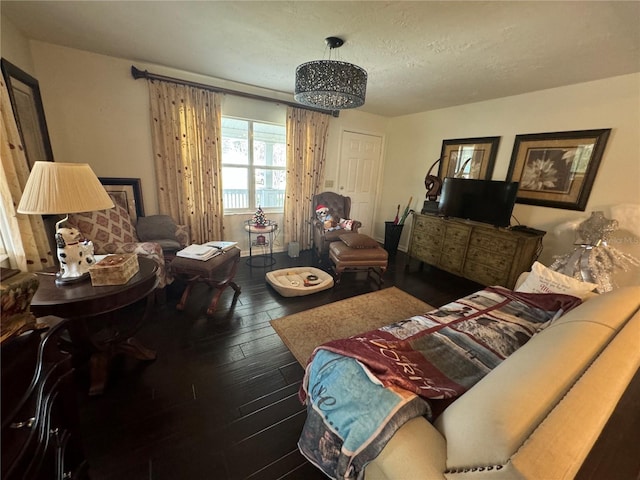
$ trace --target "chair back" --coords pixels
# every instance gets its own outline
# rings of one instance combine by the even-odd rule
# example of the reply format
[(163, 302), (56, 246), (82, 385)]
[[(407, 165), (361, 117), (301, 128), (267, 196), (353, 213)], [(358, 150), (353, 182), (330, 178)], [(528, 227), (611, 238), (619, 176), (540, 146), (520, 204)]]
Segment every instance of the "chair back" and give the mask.
[(313, 196), (313, 212), (315, 215), (315, 211), (318, 205), (325, 205), (334, 218), (338, 221), (342, 218), (348, 219), (349, 217), (351, 205), (351, 198), (332, 192), (323, 192)]

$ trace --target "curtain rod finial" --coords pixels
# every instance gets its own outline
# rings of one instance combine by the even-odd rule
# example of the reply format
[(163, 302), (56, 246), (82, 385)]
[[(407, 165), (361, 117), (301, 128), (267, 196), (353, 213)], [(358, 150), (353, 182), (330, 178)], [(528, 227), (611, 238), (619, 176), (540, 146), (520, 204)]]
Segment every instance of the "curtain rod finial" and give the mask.
[(146, 78), (148, 74), (148, 70), (143, 71), (139, 69), (132, 65), (131, 68), (131, 73), (133, 78), (136, 79), (142, 78)]

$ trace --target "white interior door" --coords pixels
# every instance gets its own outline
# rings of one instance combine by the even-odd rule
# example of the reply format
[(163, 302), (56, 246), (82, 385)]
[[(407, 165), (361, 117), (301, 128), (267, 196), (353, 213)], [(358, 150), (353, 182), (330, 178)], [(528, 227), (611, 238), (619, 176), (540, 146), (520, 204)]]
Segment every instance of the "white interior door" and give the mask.
[(343, 133), (339, 167), (338, 182), (339, 194), (350, 197), (352, 202), (350, 217), (361, 222), (362, 226), (359, 232), (371, 236), (373, 232), (373, 220), (377, 186), (381, 160), (382, 137), (345, 131)]

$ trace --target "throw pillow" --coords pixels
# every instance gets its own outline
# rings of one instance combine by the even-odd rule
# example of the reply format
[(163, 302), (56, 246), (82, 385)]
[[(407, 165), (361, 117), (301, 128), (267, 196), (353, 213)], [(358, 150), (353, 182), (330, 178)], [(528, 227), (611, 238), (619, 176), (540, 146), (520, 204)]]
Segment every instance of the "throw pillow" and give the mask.
[(581, 281), (552, 270), (538, 262), (534, 262), (530, 273), (522, 284), (515, 291), (526, 293), (557, 293), (571, 295), (583, 299), (590, 296), (590, 292), (597, 288), (597, 284)]
[(339, 237), (341, 241), (351, 248), (359, 249), (370, 248), (375, 248), (379, 246), (378, 242), (366, 235), (362, 234), (354, 233), (344, 234)]
[(350, 231), (352, 230), (353, 226), (353, 221), (354, 220), (341, 218), (339, 223), (339, 227), (345, 230)]

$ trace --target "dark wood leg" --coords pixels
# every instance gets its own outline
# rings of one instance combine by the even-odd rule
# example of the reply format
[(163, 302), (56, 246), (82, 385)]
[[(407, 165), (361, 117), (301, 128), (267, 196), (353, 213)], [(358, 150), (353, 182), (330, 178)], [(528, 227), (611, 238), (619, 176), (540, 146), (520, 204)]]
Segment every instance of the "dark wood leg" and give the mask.
[(183, 311), (186, 305), (186, 303), (194, 283), (197, 281), (197, 278), (192, 278), (188, 280), (187, 281), (187, 285), (183, 293), (179, 302), (176, 306), (176, 310)]
[(383, 276), (386, 270), (386, 269), (381, 268), (377, 267), (372, 267), (368, 269), (368, 278), (372, 278), (376, 283), (378, 286), (378, 288), (382, 288), (382, 286), (384, 282)]
[(218, 302), (221, 295), (226, 285), (225, 286), (219, 287), (215, 287), (216, 291), (212, 298), (208, 308), (206, 312), (209, 316), (213, 315)]
[(98, 351), (91, 356), (90, 363), (90, 379), (89, 396), (102, 395), (106, 386), (111, 356), (109, 352), (105, 351)]
[(214, 314), (217, 304), (222, 293), (226, 287), (231, 286), (234, 291), (234, 302), (238, 296), (241, 292), (240, 287), (236, 283), (231, 280), (229, 280), (222, 284), (216, 285), (213, 287), (217, 290), (212, 299), (206, 313), (210, 316)]
[(87, 333), (93, 352), (90, 358), (90, 382), (89, 395), (93, 396), (103, 394), (107, 383), (111, 361), (115, 355), (124, 354), (143, 361), (151, 361), (156, 359), (156, 352), (146, 347), (133, 336), (144, 322), (151, 316), (155, 302), (155, 292), (151, 292), (146, 299), (145, 311), (131, 327), (121, 331), (113, 326), (108, 326), (95, 334), (91, 336), (86, 328), (87, 322), (81, 322), (80, 327), (86, 329), (80, 333)]
[(229, 284), (233, 289), (235, 292), (234, 297), (236, 297), (241, 293), (241, 289), (235, 282), (231, 281), (230, 280)]
[(155, 360), (157, 356), (156, 351), (145, 347), (140, 341), (133, 337), (130, 337), (123, 342), (116, 345), (115, 353), (122, 353), (142, 361), (150, 361)]

